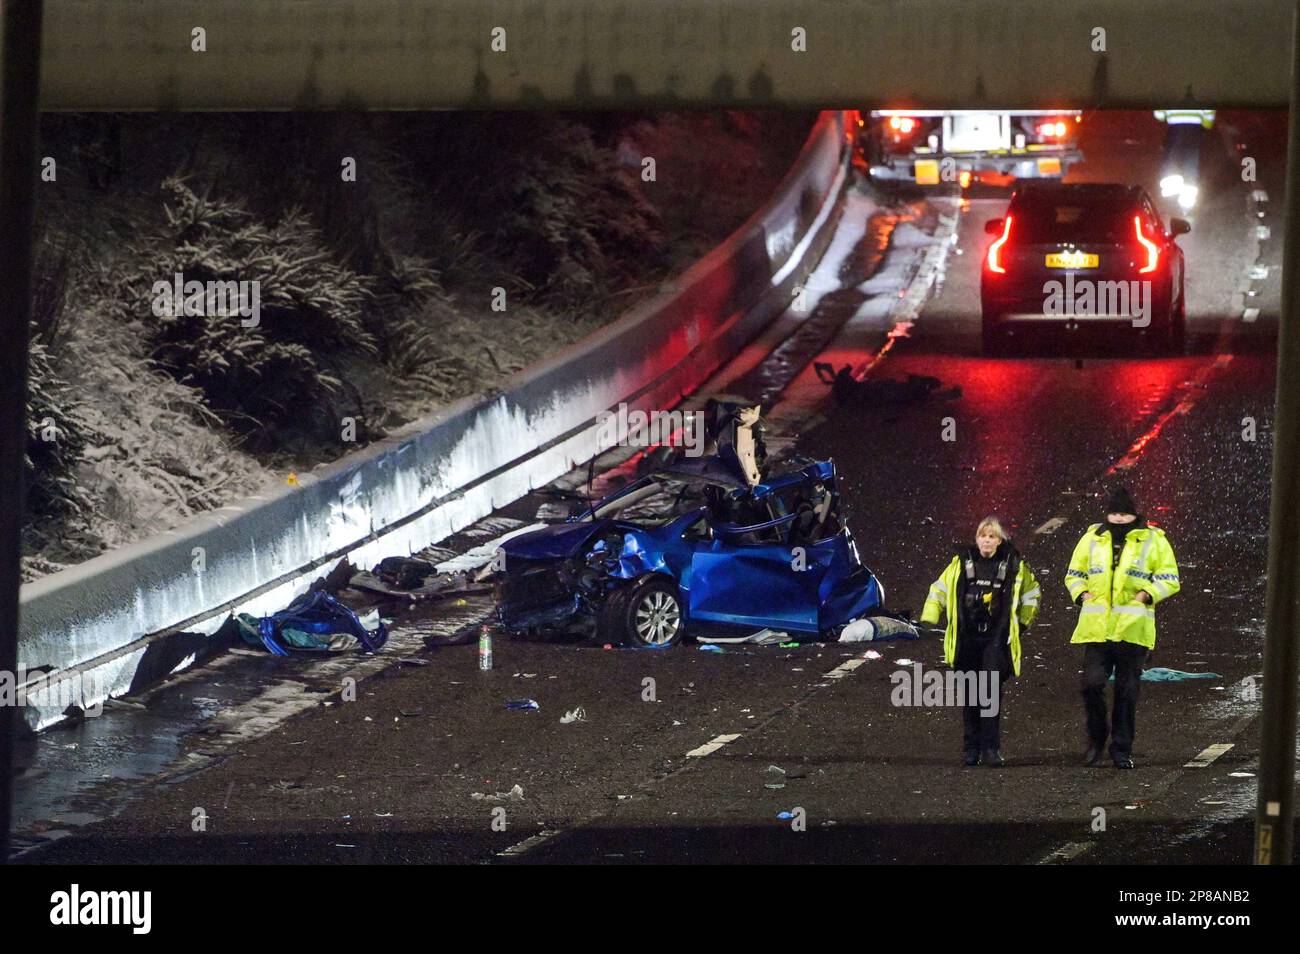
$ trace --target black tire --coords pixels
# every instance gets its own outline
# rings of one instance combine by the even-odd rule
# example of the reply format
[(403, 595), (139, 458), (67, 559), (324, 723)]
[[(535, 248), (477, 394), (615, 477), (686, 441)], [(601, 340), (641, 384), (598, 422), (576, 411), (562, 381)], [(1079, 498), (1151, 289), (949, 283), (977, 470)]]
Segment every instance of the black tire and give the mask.
[(623, 616), (626, 610), (626, 600), (630, 590), (621, 588), (610, 591), (596, 613), (596, 638), (600, 644), (621, 645), (625, 635)]
[(1167, 338), (1168, 349), (1177, 354), (1181, 354), (1185, 351), (1186, 339), (1186, 326), (1185, 299), (1183, 283), (1180, 279), (1177, 305), (1171, 310)]
[(642, 648), (665, 648), (678, 644), (685, 634), (685, 621), (679, 592), (670, 579), (656, 575), (650, 575), (637, 582), (634, 586), (611, 597), (602, 608), (601, 616), (605, 618), (605, 631), (610, 633), (609, 641)]
[(1185, 335), (1185, 321), (1183, 317), (1181, 305), (1171, 300), (1169, 306), (1162, 312), (1158, 312), (1152, 317), (1150, 326), (1147, 330), (1148, 347), (1156, 354), (1180, 354), (1184, 351)]

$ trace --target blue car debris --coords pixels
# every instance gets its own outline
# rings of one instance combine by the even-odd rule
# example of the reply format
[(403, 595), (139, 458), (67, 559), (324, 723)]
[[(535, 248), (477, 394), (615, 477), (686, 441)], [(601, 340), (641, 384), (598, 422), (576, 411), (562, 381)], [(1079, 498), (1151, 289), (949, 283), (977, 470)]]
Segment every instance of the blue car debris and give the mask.
[(495, 586), (500, 621), (508, 630), (530, 632), (567, 627), (580, 620), (592, 623), (598, 641), (652, 649), (676, 645), (687, 633), (705, 640), (711, 635), (768, 629), (789, 633), (794, 640), (836, 640), (849, 622), (885, 614), (883, 585), (861, 561), (855, 541), (840, 515), (834, 461), (798, 458), (752, 485), (732, 460), (717, 455), (669, 462), (564, 521), (504, 541)]
[[(295, 653), (333, 651), (341, 642), (354, 640), (358, 651), (377, 652), (387, 643), (388, 631), (381, 619), (373, 630), (367, 627), (355, 612), (324, 591), (313, 591), (296, 598), (288, 608), (264, 617), (241, 614), (233, 618), (236, 633), (248, 644), (261, 646), (274, 655), (289, 656)], [(339, 637), (352, 638), (343, 641)]]

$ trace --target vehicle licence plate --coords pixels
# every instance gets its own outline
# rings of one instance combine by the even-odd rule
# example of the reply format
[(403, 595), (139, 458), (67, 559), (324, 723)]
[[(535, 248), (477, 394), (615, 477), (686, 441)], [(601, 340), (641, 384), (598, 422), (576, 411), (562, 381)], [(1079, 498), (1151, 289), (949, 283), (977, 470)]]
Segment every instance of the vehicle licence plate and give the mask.
[(1095, 254), (1078, 252), (1065, 252), (1063, 253), (1054, 253), (1046, 255), (1046, 267), (1051, 268), (1075, 269), (1094, 268), (1099, 267), (1099, 256)]

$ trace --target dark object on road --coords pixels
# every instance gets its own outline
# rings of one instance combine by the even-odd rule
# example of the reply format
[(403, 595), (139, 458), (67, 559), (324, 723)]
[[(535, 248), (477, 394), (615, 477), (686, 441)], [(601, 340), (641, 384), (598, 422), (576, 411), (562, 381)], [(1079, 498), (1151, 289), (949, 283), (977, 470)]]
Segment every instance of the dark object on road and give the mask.
[(982, 328), (985, 353), (993, 353), (1007, 334), (1034, 325), (1070, 330), (1129, 326), (1173, 351), (1182, 350), (1185, 328), (1184, 257), (1175, 239), (1191, 230), (1185, 219), (1171, 218), (1167, 229), (1151, 198), (1141, 187), (1116, 184), (1026, 183), (1014, 192), (1005, 217), (989, 220), (984, 228), (993, 239), (985, 254), (981, 275)]
[(540, 631), (582, 621), (593, 623), (598, 642), (646, 647), (673, 646), (690, 629), (705, 637), (708, 629), (749, 632), (768, 627), (805, 639), (835, 639), (851, 620), (882, 614), (883, 590), (874, 575), (861, 562), (853, 538), (840, 516), (834, 462), (800, 458), (751, 488), (739, 461), (707, 457), (681, 460), (633, 482), (564, 522), (515, 537), (503, 543), (505, 571), (497, 576), (497, 600), (502, 624), (515, 631)]
[[(392, 583), (374, 573), (363, 571), (352, 576), (348, 583), (350, 587), (385, 596), (407, 603), (420, 603), (456, 595), (464, 596), (490, 592), (490, 585), (476, 582), (470, 579), (466, 572), (434, 575), (412, 588)], [(409, 582), (416, 574), (412, 571), (405, 582)], [(405, 561), (419, 563), (424, 561)]]
[(348, 587), (352, 578), (357, 574), (358, 570), (346, 557), (337, 562), (331, 570), (325, 576), (313, 581), (310, 586), (310, 590), (323, 590), (337, 597), (340, 592)]
[(476, 643), (481, 633), (481, 626), (477, 624), (471, 624), (459, 628), (451, 634), (441, 634), (435, 633), (422, 636), (421, 641), (426, 648), (435, 649), (447, 646), (464, 645)]
[(289, 656), (299, 652), (326, 652), (339, 650), (339, 636), (354, 638), (364, 651), (377, 652), (387, 642), (388, 632), (381, 619), (374, 630), (366, 628), (356, 613), (322, 590), (305, 594), (292, 602), (288, 608), (261, 619), (242, 613), (233, 620), (239, 635), (251, 645), (261, 644), (275, 656)]
[(902, 405), (922, 402), (933, 396), (949, 399), (960, 398), (962, 389), (955, 387), (941, 392), (942, 381), (932, 376), (909, 374), (905, 380), (873, 379), (857, 380), (848, 364), (837, 370), (828, 362), (814, 362), (814, 369), (820, 381), (831, 386), (833, 399), (840, 404)]
[(389, 557), (382, 559), (373, 574), (392, 587), (402, 590), (413, 590), (419, 588), (429, 576), (436, 572), (436, 568), (430, 562), (408, 557)]

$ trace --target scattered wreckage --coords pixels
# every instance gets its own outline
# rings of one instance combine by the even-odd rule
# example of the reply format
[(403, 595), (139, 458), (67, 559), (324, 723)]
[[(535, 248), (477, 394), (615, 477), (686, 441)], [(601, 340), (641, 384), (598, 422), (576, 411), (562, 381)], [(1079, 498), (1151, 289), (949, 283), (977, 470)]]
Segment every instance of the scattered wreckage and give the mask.
[(799, 457), (768, 467), (758, 408), (745, 402), (713, 402), (706, 408), (707, 456), (692, 457), (661, 447), (642, 458), (644, 474), (603, 499), (580, 506), (562, 521), (506, 539), (493, 562), (476, 574), (440, 573), (436, 564), (413, 557), (389, 557), (367, 572), (344, 563), (283, 611), (262, 618), (240, 615), (229, 621), (238, 637), (282, 657), (301, 652), (378, 651), (387, 642), (388, 630), (375, 609), (361, 617), (331, 593), (411, 605), (457, 594), (493, 592), (503, 628), (528, 635), (579, 630), (603, 643), (655, 649), (675, 645), (688, 634), (709, 643), (734, 642), (773, 644), (818, 640), (852, 642), (918, 636), (910, 619), (885, 611), (883, 584), (862, 561), (851, 533), (841, 516), (834, 461)]
[(227, 623), (235, 635), (249, 645), (260, 645), (273, 655), (285, 657), (298, 653), (339, 652), (354, 649), (366, 652), (378, 652), (388, 641), (388, 629), (377, 613), (371, 613), (364, 619), (327, 592), (317, 589), (301, 595), (285, 609), (267, 616), (257, 617), (247, 614), (234, 615)]
[(649, 473), (558, 523), (504, 541), (494, 566), (499, 619), (508, 630), (527, 633), (586, 626), (599, 642), (649, 648), (674, 646), (688, 633), (717, 642), (720, 632), (742, 640), (741, 632), (766, 631), (795, 641), (916, 637), (910, 622), (885, 612), (883, 585), (862, 561), (850, 531), (841, 517), (834, 462), (800, 457), (767, 469), (757, 409), (740, 404), (710, 409), (713, 454), (703, 457), (661, 456)]
[(939, 400), (955, 400), (961, 398), (962, 392), (959, 386), (944, 388), (941, 380), (932, 376), (908, 373), (903, 380), (858, 377), (862, 370), (846, 364), (838, 369), (828, 362), (814, 362), (814, 370), (821, 383), (831, 386), (831, 396), (836, 403), (858, 406), (883, 407), (922, 403), (932, 398)]

